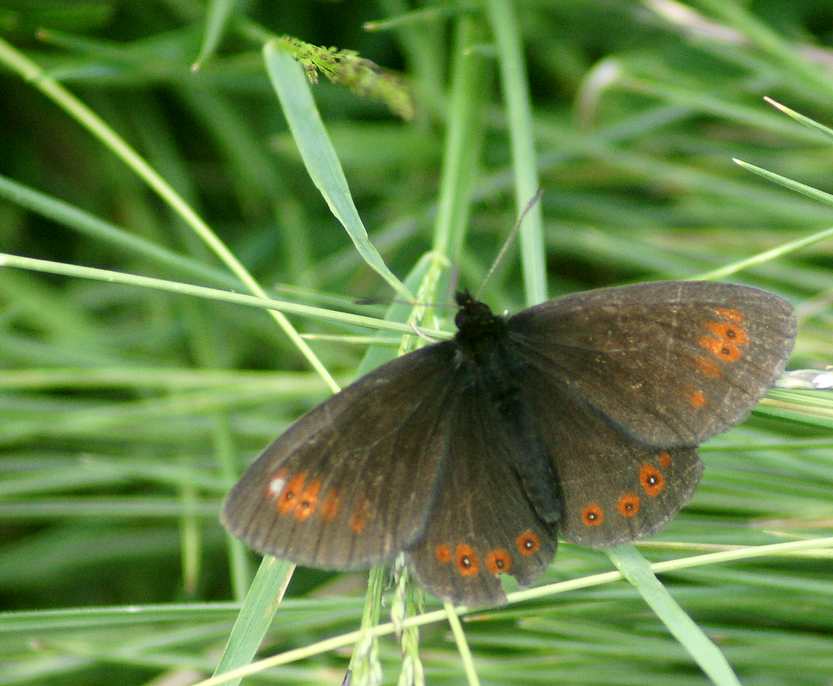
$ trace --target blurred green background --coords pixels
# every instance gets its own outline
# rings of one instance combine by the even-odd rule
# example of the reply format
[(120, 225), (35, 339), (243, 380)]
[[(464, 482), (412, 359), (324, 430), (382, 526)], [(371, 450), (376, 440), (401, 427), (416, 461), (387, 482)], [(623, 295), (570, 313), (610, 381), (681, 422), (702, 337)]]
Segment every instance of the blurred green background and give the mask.
[[(489, 15), (480, 2), (232, 2), (215, 51), (207, 39), (225, 4), (178, 0), (1, 0), (0, 10), (0, 252), (244, 291), (176, 213), (100, 141), (21, 75), (15, 56), (26, 56), (100, 116), (180, 194), (274, 297), (382, 318), (383, 306), (355, 304), (357, 298), (391, 299), (392, 290), (363, 261), (305, 170), (264, 67), (260, 31), (353, 51), (402, 77), (414, 93), (415, 117), (406, 123), (380, 102), (323, 79), (312, 89), (364, 224), (389, 268), (403, 280), (436, 241), (439, 189), (455, 189), (467, 230), (460, 253), (448, 255), (463, 285), (478, 285), (517, 217), (510, 127)], [(328, 388), (264, 311), (141, 288), (2, 268), (0, 294), (0, 611), (0, 654), (0, 684), (188, 684), (210, 674), (218, 660), (256, 558), (231, 549), (216, 517), (221, 499), (235, 473), (303, 411), (327, 396)], [(535, 149), (543, 194), (543, 243), (539, 248), (551, 298), (575, 290), (642, 280), (691, 277), (833, 226), (831, 208), (733, 165), (735, 157), (822, 190), (831, 190), (831, 137), (790, 120), (761, 99), (767, 95), (824, 124), (833, 125), (833, 4), (823, 1), (525, 1), (512, 3), (529, 83)], [(832, 405), (823, 397), (813, 406), (775, 407), (703, 447), (706, 474), (694, 501), (663, 533), (639, 546), (650, 559), (826, 535), (833, 524)], [(708, 681), (631, 587), (620, 582), (496, 610), (464, 625), (483, 684), (702, 684)], [(828, 550), (696, 568), (661, 577), (675, 598), (722, 650), (744, 684), (833, 684), (833, 564)], [(822, 242), (733, 275), (730, 280), (768, 287), (798, 306), (799, 338), (790, 368), (830, 364), (833, 286), (830, 242)], [(360, 621), (366, 575), (297, 570), (263, 649), (271, 655), (355, 629)], [(423, 628), (420, 653), (428, 684), (464, 684), (459, 656), (445, 624)], [(340, 684), (350, 652), (328, 652), (251, 678), (251, 683)], [(471, 156), (456, 182), (446, 156), (449, 119), (470, 104), (480, 125), (471, 134)], [(343, 383), (354, 378), (366, 345), (342, 340), (310, 340), (326, 368)], [(605, 554), (564, 544), (545, 581), (570, 579), (611, 569)], [(526, 297), (516, 248), (485, 292), (495, 309), (524, 307)], [(479, 35), (466, 59), (477, 60), (478, 93), (452, 91), (452, 65), (460, 21)], [(367, 330), (310, 316), (290, 318), (303, 334), (369, 334)], [(401, 649), (389, 636), (379, 646), (384, 683), (398, 683)], [(380, 30), (364, 30), (372, 20), (392, 21)], [(202, 49), (208, 51), (198, 72), (190, 69)], [(443, 284), (434, 297), (449, 300)]]

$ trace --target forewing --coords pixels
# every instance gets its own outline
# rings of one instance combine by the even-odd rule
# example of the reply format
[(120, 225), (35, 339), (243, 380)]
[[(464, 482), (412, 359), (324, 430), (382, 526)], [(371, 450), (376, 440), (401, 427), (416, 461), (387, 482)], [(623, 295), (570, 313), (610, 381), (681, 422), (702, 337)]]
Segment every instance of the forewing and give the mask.
[(337, 569), (364, 568), (384, 560), (413, 542), (423, 531), (446, 451), (444, 404), (450, 388), (449, 368), (454, 354), (452, 343), (438, 343), (398, 358), (374, 370), (304, 415), (258, 457), (228, 495), (221, 519), (228, 530), (257, 551), (310, 566)]
[(468, 605), (495, 605), (506, 601), (498, 576), (502, 573), (511, 573), (523, 585), (529, 584), (546, 569), (555, 554), (555, 528), (539, 518), (526, 495), (515, 465), (519, 457), (512, 451), (522, 451), (525, 445), (513, 443), (514, 430), (507, 426), (490, 400), (487, 388), (457, 382), (459, 393), (449, 408), (449, 441), (446, 469), (422, 539), (408, 551), (410, 562), (418, 580), (425, 588), (441, 598)]
[(654, 447), (693, 446), (743, 420), (783, 370), (793, 344), (796, 326), (792, 308), (785, 300), (757, 288), (708, 282), (659, 282), (578, 293), (525, 310), (508, 320), (512, 342), (536, 371), (555, 385), (563, 385), (637, 441)]

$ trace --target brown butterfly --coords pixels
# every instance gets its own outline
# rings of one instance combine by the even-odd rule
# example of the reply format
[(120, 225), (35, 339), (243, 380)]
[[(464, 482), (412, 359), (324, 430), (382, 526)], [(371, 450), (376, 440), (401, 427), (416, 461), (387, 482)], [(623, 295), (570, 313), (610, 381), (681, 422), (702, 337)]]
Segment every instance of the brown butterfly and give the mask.
[(792, 307), (780, 297), (751, 287), (707, 282), (659, 282), (576, 293), (502, 318), (466, 292), (458, 293), (455, 339), (433, 344), (384, 364), (304, 415), (262, 453), (230, 492), (221, 517), (228, 530), (258, 551), (309, 566), (343, 570), (368, 568), (404, 552), (421, 585), (439, 597), (467, 604), (497, 604), (505, 599), (498, 575), (513, 574), (521, 584), (530, 584), (552, 562), (559, 533), (565, 540), (596, 547), (610, 546), (655, 532), (669, 521), (691, 497), (703, 470), (696, 446), (744, 419), (783, 370), (797, 332)]

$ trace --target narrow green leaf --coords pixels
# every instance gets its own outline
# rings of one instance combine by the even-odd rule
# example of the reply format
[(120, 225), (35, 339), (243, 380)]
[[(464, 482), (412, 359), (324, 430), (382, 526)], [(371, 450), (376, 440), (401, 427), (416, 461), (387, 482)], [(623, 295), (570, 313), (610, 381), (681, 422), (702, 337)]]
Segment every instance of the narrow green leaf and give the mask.
[(206, 15), (205, 33), (199, 54), (192, 66), (193, 71), (199, 70), (202, 66), (216, 51), (227, 28), (228, 23), (236, 4), (236, 0), (211, 0)]
[[(250, 663), (254, 656), (279, 607), (295, 566), (291, 563), (268, 556), (263, 559), (242, 606), (228, 640), (222, 657), (215, 670), (215, 676)], [(236, 679), (227, 683), (238, 684), (241, 679)]]
[[(508, 129), (512, 146), (513, 168), (515, 179), (515, 197), (518, 214), (538, 192), (540, 184), (537, 168), (531, 103), (520, 32), (510, 0), (489, 0), (487, 5), (491, 26), (498, 48), (503, 95), (508, 114)], [(534, 305), (545, 301), (548, 296), (541, 202), (531, 208), (520, 232), (520, 243), (527, 305)]]
[(608, 550), (608, 556), (623, 575), (639, 592), (645, 601), (678, 641), (691, 655), (700, 667), (717, 686), (741, 686), (739, 682), (724, 656), (715, 645), (675, 601), (653, 573), (650, 563), (631, 545), (620, 545)]
[(768, 103), (794, 120), (812, 130), (820, 132), (828, 139), (833, 139), (833, 130), (806, 116), (767, 96), (763, 99)]
[(460, 261), (462, 247), (467, 230), (472, 190), (478, 173), (483, 137), (483, 111), (486, 100), (488, 73), (482, 57), (471, 52), (471, 48), (482, 40), (483, 32), (482, 23), (472, 17), (462, 17), (457, 26), (455, 34), (450, 107), (444, 147), (437, 216), (434, 225), (434, 250), (456, 262)]
[[(0, 268), (10, 267), (74, 277), (150, 288), (187, 295), (210, 298), (215, 300), (268, 309), (272, 311), (299, 314), (323, 318), (347, 324), (404, 333), (412, 333), (412, 329), (408, 326), (366, 316), (277, 300), (229, 292), (183, 283), (100, 269), (0, 253)], [(452, 336), (447, 332), (435, 330), (423, 330), (427, 335), (441, 339), (447, 339)]]
[(344, 227), (364, 261), (402, 296), (411, 300), (411, 295), (400, 281), (386, 266), (381, 256), (371, 242), (353, 201), (344, 173), (317, 109), (302, 69), (291, 56), (280, 49), (278, 41), (272, 40), (264, 46), (263, 53), (268, 74), (280, 101), (289, 126), (311, 178), (323, 196), (330, 209)]
[(240, 281), (229, 274), (218, 269), (201, 263), (189, 257), (177, 254), (166, 248), (139, 236), (134, 235), (111, 223), (105, 221), (53, 196), (47, 195), (4, 176), (0, 175), (0, 198), (4, 198), (91, 238), (113, 245), (133, 256), (141, 256), (170, 271), (204, 279), (210, 283), (230, 288), (239, 287)]
[(743, 168), (789, 189), (816, 200), (829, 206), (833, 206), (833, 195), (772, 172), (736, 158), (732, 160)]

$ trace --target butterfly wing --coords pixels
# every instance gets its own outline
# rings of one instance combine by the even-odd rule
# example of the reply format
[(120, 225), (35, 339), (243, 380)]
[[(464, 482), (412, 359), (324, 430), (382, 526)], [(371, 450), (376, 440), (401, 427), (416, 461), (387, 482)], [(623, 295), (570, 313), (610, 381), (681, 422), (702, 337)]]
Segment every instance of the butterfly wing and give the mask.
[(454, 353), (453, 344), (447, 342), (431, 345), (391, 361), (368, 374), (304, 415), (258, 457), (227, 496), (221, 519), (228, 530), (257, 551), (311, 566), (335, 569), (365, 568), (384, 560), (409, 545), (423, 532), (446, 452), (445, 403), (450, 391), (450, 368)]
[(468, 605), (494, 605), (506, 601), (498, 576), (502, 573), (510, 573), (526, 586), (545, 570), (556, 552), (555, 527), (541, 518), (527, 495), (517, 468), (519, 453), (533, 446), (518, 433), (518, 422), (509, 423), (500, 414), (485, 383), (460, 381), (459, 372), (456, 381), (457, 396), (449, 406), (449, 442), (446, 469), (422, 539), (408, 551), (410, 564), (419, 582), (437, 596)]
[(782, 371), (793, 344), (795, 325), (791, 307), (779, 297), (753, 288), (701, 282), (665, 282), (583, 292), (525, 310), (509, 320), (510, 340), (523, 361), (523, 389), (550, 455), (562, 502), (561, 534), (568, 540), (591, 546), (606, 546), (634, 539), (658, 530), (690, 499), (703, 471), (695, 445), (743, 419)]
[(796, 324), (791, 305), (782, 299), (763, 290), (737, 285), (706, 282), (659, 282), (578, 293), (525, 310), (508, 320), (512, 340), (531, 365), (556, 385), (562, 384), (634, 439), (652, 446), (693, 446), (743, 420), (783, 370), (794, 341)]
[[(609, 546), (643, 537), (660, 529), (690, 500), (701, 477), (703, 466), (695, 447), (658, 448), (641, 443), (601, 415), (565, 386), (554, 386), (540, 375), (531, 374), (526, 378), (525, 389), (537, 409), (536, 416), (542, 418), (539, 427), (544, 444), (549, 446), (549, 457), (556, 475), (561, 505), (560, 533), (564, 539), (578, 544), (598, 547)], [(559, 407), (559, 421), (545, 421), (553, 406)]]

